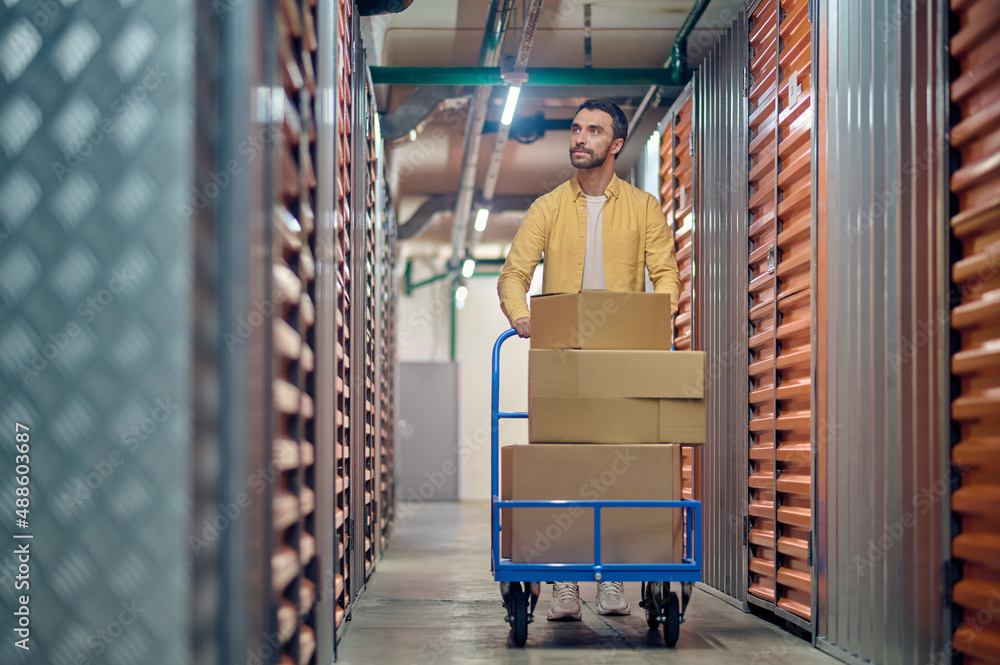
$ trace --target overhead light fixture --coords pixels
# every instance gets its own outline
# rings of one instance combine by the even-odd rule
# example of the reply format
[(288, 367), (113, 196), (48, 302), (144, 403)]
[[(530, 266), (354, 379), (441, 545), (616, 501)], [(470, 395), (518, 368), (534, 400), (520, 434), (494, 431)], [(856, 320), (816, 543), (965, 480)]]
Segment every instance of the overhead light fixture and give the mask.
[(468, 290), (466, 286), (460, 285), (456, 290), (455, 294), (456, 306), (460, 309), (464, 307), (466, 299), (468, 294)]
[(477, 213), (477, 214), (474, 226), (476, 232), (483, 232), (487, 225), (489, 214), (489, 210), (486, 208), (480, 208)]
[(411, 142), (416, 141), (417, 137), (417, 134), (416, 129), (411, 129), (409, 132), (409, 139)]
[(465, 260), (463, 264), (462, 271), (463, 277), (467, 278), (471, 278), (474, 272), (476, 263), (475, 260), (470, 258)]
[(519, 96), (520, 86), (510, 86), (509, 88), (507, 100), (501, 117), (501, 123), (506, 126), (510, 125), (513, 119), (517, 101)]

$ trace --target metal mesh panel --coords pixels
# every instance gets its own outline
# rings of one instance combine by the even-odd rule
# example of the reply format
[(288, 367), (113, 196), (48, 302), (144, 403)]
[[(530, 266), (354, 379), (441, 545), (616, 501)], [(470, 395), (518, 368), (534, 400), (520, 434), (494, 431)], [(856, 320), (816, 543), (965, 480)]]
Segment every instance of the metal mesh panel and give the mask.
[[(31, 534), (30, 589), (17, 592), (30, 594), (30, 653), (3, 641), (0, 656), (3, 663), (187, 663), (188, 658), (188, 380), (190, 237), (181, 207), (189, 193), (191, 142), (177, 139), (189, 135), (191, 100), (189, 42), (193, 26), (190, 3), (138, 0), (122, 8), (109, 3), (6, 2), (0, 12), (0, 298), (0, 445), (4, 458), (0, 487), (3, 532), (14, 532), (13, 435), (16, 421), (31, 427), (30, 514), (21, 534)], [(4, 608), (15, 607), (10, 554), (4, 554), (0, 592)]]

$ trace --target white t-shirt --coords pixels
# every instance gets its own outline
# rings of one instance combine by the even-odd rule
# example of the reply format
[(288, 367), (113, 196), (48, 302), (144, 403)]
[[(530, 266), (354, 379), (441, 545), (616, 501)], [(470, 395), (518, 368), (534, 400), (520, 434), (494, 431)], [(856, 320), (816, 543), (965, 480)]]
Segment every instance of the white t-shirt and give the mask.
[(607, 198), (605, 195), (595, 197), (586, 195), (587, 205), (587, 230), (585, 256), (581, 290), (604, 290), (606, 286), (603, 256), (603, 208)]

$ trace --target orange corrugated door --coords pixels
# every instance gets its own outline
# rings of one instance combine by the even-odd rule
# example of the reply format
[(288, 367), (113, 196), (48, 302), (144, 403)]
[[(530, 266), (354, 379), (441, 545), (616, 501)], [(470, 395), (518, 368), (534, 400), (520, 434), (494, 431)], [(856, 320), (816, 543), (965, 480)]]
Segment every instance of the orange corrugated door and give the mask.
[(775, 601), (776, 530), (775, 525), (775, 342), (776, 184), (775, 173), (777, 108), (776, 58), (777, 38), (776, 1), (764, 0), (751, 12), (749, 30), (748, 133), (749, 235), (748, 252), (749, 284), (749, 421), (748, 425), (749, 465), (747, 522), (749, 596), (771, 603)]
[[(678, 310), (674, 324), (674, 346), (676, 350), (692, 350), (693, 256), (693, 232), (694, 228), (692, 130), (692, 97), (688, 95), (675, 112), (671, 113), (661, 139), (661, 197), (664, 214), (674, 234), (676, 246), (676, 255), (681, 281)], [(694, 499), (696, 495), (694, 467), (695, 461), (695, 448), (686, 445), (682, 450), (682, 494), (684, 499)]]
[[(273, 486), (273, 524), (276, 545), (272, 556), (272, 582), (276, 600), (277, 651), (275, 662), (312, 664), (316, 647), (314, 610), (317, 598), (315, 518), (316, 503), (314, 466), (315, 384), (311, 377), (314, 371), (315, 315), (314, 301), (316, 269), (312, 248), (315, 242), (313, 209), (317, 184), (314, 169), (316, 133), (314, 123), (316, 38), (311, 6), (303, 2), (287, 2), (276, 15), (277, 53), (285, 97), (282, 132), (275, 142), (275, 155), (278, 166), (276, 204), (274, 215), (273, 282), (282, 299), (274, 308), (272, 324), (275, 362), (273, 390), (276, 430), (271, 460), (277, 472)], [(252, 325), (255, 315), (267, 315), (262, 310), (247, 315)]]
[(335, 471), (336, 495), (335, 523), (337, 538), (337, 562), (335, 576), (334, 599), (336, 603), (335, 619), (336, 629), (341, 628), (350, 601), (354, 583), (350, 575), (351, 461), (350, 457), (352, 392), (353, 388), (351, 358), (352, 339), (351, 266), (354, 262), (351, 235), (353, 226), (351, 184), (351, 106), (352, 64), (350, 60), (351, 2), (338, 3), (336, 47), (337, 52), (336, 79), (337, 90), (336, 189), (335, 213), (336, 221), (337, 272), (336, 279), (336, 356), (337, 360), (335, 429), (336, 435), (336, 467)]
[(951, 99), (960, 111), (951, 135), (951, 143), (962, 159), (951, 179), (951, 188), (960, 210), (951, 220), (952, 231), (961, 248), (961, 259), (954, 264), (951, 278), (961, 293), (961, 301), (952, 311), (952, 324), (960, 339), (960, 350), (952, 357), (952, 371), (960, 382), (960, 394), (953, 403), (952, 416), (960, 428), (960, 442), (953, 448), (953, 463), (961, 472), (961, 484), (952, 497), (952, 508), (961, 521), (960, 533), (954, 538), (952, 554), (961, 565), (961, 573), (952, 593), (962, 624), (954, 634), (954, 647), (963, 654), (965, 664), (1000, 663), (1000, 455), (1000, 307), (1000, 140), (1000, 41), (995, 38), (1000, 25), (1000, 3), (996, 0), (952, 0), (951, 7), (959, 22), (959, 29), (951, 41), (951, 54), (959, 66), (958, 76), (951, 84)]
[(811, 619), (811, 578), (810, 547), (812, 474), (811, 467), (811, 424), (812, 420), (811, 377), (812, 354), (811, 305), (812, 298), (811, 199), (811, 133), (812, 129), (811, 76), (812, 42), (807, 0), (782, 0), (780, 4), (779, 49), (777, 220), (777, 305), (778, 314), (775, 400), (777, 408), (775, 462), (776, 473), (777, 573), (776, 603), (779, 608), (807, 620)]
[(690, 350), (692, 342), (692, 298), (694, 209), (693, 160), (691, 137), (692, 133), (692, 98), (688, 97), (686, 102), (677, 110), (673, 123), (674, 143), (673, 203), (672, 207), (673, 215), (672, 224), (677, 250), (676, 256), (681, 280), (681, 288), (678, 311), (675, 320), (674, 343), (676, 350)]

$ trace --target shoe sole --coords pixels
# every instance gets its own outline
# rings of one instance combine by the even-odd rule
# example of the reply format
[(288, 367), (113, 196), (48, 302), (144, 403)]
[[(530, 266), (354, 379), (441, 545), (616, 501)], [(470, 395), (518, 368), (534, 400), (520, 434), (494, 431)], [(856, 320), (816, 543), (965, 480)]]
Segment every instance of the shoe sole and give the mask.
[(582, 620), (582, 611), (575, 613), (555, 614), (547, 613), (547, 621), (578, 621)]
[(597, 614), (602, 615), (617, 615), (626, 616), (631, 615), (631, 608), (627, 607), (623, 609), (605, 609), (598, 607), (597, 610)]

